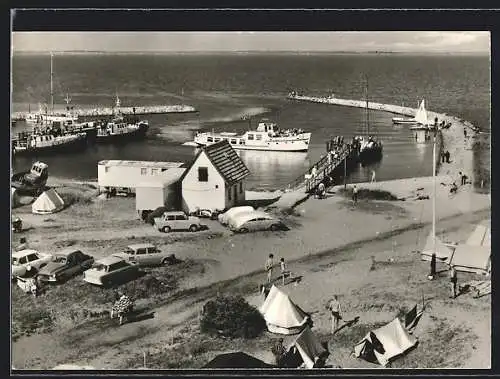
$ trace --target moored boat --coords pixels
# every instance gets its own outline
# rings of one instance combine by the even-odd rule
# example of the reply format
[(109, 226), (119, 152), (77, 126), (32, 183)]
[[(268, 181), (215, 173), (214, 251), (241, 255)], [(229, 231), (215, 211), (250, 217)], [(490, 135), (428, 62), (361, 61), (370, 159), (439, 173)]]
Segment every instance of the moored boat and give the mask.
[(131, 121), (121, 116), (119, 116), (112, 119), (111, 121), (103, 123), (97, 126), (97, 130), (96, 141), (99, 143), (109, 143), (121, 141), (134, 140), (144, 138), (149, 128), (148, 121), (144, 120), (143, 121), (133, 120)]
[(195, 135), (193, 142), (186, 143), (186, 145), (199, 146), (206, 146), (226, 139), (234, 149), (245, 150), (279, 151), (298, 152), (308, 151), (311, 133), (298, 129), (288, 129), (284, 130), (279, 128), (276, 123), (264, 119), (259, 122), (256, 130), (249, 130), (242, 134), (223, 132), (219, 133), (211, 132), (200, 132)]
[(36, 134), (34, 133), (29, 135), (24, 139), (17, 139), (13, 141), (12, 150), (14, 156), (19, 155), (35, 155), (59, 153), (65, 152), (66, 153), (80, 151), (86, 147), (87, 142), (85, 133), (66, 135), (56, 135), (48, 133), (46, 134)]
[(395, 117), (393, 117), (392, 120), (393, 124), (412, 124), (412, 125), (417, 123), (417, 121), (413, 118)]

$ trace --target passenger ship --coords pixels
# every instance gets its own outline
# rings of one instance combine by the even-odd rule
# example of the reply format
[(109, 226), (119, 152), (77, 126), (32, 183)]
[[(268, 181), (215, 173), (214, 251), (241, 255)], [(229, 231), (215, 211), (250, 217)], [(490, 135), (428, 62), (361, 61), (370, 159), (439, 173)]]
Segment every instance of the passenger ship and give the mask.
[(226, 139), (234, 149), (245, 150), (282, 151), (295, 152), (308, 151), (311, 133), (303, 131), (299, 129), (288, 129), (284, 130), (279, 128), (276, 123), (265, 119), (260, 121), (256, 130), (248, 131), (243, 134), (238, 135), (237, 133), (223, 132), (219, 133), (209, 132), (197, 133), (194, 138), (194, 142), (189, 142), (184, 145), (199, 146), (206, 146)]

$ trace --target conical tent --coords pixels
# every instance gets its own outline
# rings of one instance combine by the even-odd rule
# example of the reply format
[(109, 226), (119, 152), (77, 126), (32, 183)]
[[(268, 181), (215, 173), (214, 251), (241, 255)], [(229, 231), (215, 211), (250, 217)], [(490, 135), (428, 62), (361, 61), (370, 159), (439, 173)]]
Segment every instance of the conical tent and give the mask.
[[(436, 237), (436, 244), (435, 249), (436, 255), (436, 259), (442, 262), (449, 263), (453, 255), (454, 249), (444, 244), (440, 239)], [(432, 232), (428, 237), (424, 248), (421, 253), (421, 259), (424, 260), (430, 261), (434, 250), (434, 244)]]
[(318, 360), (323, 360), (327, 357), (329, 353), (323, 346), (308, 326), (306, 326), (291, 345), (288, 350), (295, 348), (297, 349), (305, 365), (308, 369), (312, 369), (315, 365)]
[(309, 320), (309, 316), (302, 309), (292, 302), (288, 295), (287, 295), (273, 285), (271, 288), (269, 293), (260, 309), (260, 311), (266, 321), (268, 329), (271, 333), (286, 334), (295, 334), (301, 331)]
[(409, 334), (403, 326), (398, 318), (396, 318), (384, 326), (369, 333), (354, 347), (354, 352), (356, 357), (360, 357), (373, 363), (378, 363), (385, 367), (390, 361), (390, 360), (403, 353), (417, 344), (417, 339)]
[(35, 201), (32, 205), (32, 212), (36, 214), (48, 214), (58, 212), (64, 208), (64, 202), (57, 192), (51, 188), (40, 195)]

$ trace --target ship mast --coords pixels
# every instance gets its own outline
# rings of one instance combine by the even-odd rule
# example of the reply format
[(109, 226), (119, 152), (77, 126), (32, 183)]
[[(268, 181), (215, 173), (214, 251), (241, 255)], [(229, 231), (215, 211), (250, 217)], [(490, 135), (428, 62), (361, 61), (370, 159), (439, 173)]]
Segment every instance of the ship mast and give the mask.
[(54, 113), (54, 107), (53, 88), (53, 54), (51, 51), (50, 56), (51, 57), (50, 64), (50, 87), (51, 113)]
[(369, 109), (368, 90), (368, 78), (369, 77), (365, 76), (366, 83), (365, 88), (366, 106), (366, 122), (367, 134), (369, 137), (370, 133), (369, 116)]

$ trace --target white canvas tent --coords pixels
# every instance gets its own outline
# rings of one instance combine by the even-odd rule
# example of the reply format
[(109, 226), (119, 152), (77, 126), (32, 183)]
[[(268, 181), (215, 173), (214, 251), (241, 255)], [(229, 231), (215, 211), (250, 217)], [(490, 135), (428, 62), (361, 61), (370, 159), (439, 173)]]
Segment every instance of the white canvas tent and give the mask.
[(491, 247), (491, 232), (489, 227), (483, 224), (479, 224), (472, 233), (467, 240), (465, 244), (472, 246), (480, 246)]
[(264, 318), (267, 324), (268, 330), (273, 333), (284, 334), (295, 334), (300, 332), (305, 326), (309, 320), (309, 316), (302, 309), (292, 302), (288, 295), (283, 292), (273, 285), (271, 288), (269, 293), (261, 307), (260, 311)]
[(400, 355), (417, 344), (417, 339), (409, 334), (397, 317), (394, 320), (382, 327), (368, 333), (354, 348), (355, 357), (360, 357), (373, 363), (378, 363), (385, 367), (396, 356)]
[(293, 351), (294, 347), (298, 351), (305, 367), (311, 369), (318, 366), (317, 362), (325, 360), (328, 355), (328, 352), (314, 334), (308, 326), (306, 326), (289, 347), (288, 351)]
[(481, 274), (489, 274), (491, 267), (491, 261), (490, 257), (491, 253), (491, 248), (488, 246), (475, 246), (464, 244), (459, 244), (456, 249), (450, 264), (455, 267), (456, 270)]
[(35, 201), (32, 205), (32, 213), (39, 214), (48, 214), (58, 212), (64, 208), (64, 202), (57, 192), (52, 188), (51, 188), (40, 195)]
[[(438, 238), (436, 236), (436, 258), (437, 260), (445, 263), (449, 263), (452, 257), (454, 252), (454, 248), (444, 243)], [(423, 260), (430, 261), (434, 250), (434, 245), (432, 232), (428, 237), (424, 248), (421, 253), (421, 259)]]

